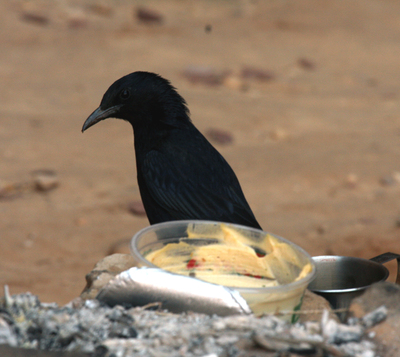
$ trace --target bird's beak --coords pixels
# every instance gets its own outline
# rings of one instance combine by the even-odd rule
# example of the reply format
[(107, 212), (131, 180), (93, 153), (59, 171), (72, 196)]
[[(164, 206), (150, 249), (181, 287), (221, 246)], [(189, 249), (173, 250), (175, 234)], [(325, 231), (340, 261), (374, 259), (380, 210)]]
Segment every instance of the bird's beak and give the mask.
[(103, 110), (99, 107), (88, 117), (84, 123), (82, 128), (82, 132), (83, 132), (100, 121), (108, 118), (113, 117), (114, 114), (117, 113), (121, 106), (122, 105), (117, 105)]

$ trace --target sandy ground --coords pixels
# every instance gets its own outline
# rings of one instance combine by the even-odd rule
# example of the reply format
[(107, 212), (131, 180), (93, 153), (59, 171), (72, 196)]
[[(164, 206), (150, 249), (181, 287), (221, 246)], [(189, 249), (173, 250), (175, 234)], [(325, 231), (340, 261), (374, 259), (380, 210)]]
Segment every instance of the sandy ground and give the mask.
[[(132, 130), (124, 121), (108, 120), (82, 134), (80, 130), (85, 119), (98, 105), (104, 92), (113, 81), (126, 74), (138, 70), (154, 71), (171, 80), (189, 104), (193, 121), (202, 132), (214, 129), (228, 132), (234, 140), (229, 144), (214, 143), (237, 173), (246, 196), (258, 220), (264, 229), (293, 241), (313, 255), (336, 254), (369, 258), (388, 251), (400, 253), (400, 100), (400, 2), (390, 0), (304, 1), (151, 1), (147, 2), (115, 1), (12, 1), (0, 0), (0, 104), (0, 285), (8, 284), (12, 293), (32, 291), (43, 301), (67, 302), (78, 295), (85, 285), (84, 276), (98, 260), (113, 251), (126, 250), (126, 246), (115, 247), (116, 243), (127, 239), (149, 223), (145, 217), (132, 214), (127, 208), (130, 202), (140, 200), (136, 179)], [(221, 84), (193, 83), (182, 73), (189, 68), (210, 68), (217, 73), (231, 73)], [(31, 188), (32, 172), (40, 169), (53, 170), (58, 175), (59, 187), (47, 192), (39, 192)], [(162, 23), (144, 23), (135, 16), (138, 6), (146, 6), (162, 15)], [(267, 78), (244, 78), (241, 74), (244, 67), (271, 75)], [(388, 266), (393, 273), (394, 263)]]

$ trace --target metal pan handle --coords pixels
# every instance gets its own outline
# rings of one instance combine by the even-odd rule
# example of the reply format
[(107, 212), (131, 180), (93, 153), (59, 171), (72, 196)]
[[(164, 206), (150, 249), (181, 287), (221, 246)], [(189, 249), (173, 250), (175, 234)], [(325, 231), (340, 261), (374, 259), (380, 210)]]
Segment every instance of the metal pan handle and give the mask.
[(397, 259), (397, 271), (396, 284), (399, 284), (400, 286), (400, 255), (395, 253), (387, 252), (370, 259), (372, 261), (382, 264), (386, 263), (394, 259)]

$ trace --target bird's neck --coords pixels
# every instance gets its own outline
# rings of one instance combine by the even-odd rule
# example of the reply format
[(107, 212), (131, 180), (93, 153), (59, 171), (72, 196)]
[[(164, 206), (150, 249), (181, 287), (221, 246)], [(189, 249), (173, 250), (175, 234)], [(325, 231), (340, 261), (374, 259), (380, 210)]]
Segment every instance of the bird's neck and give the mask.
[[(134, 136), (134, 143), (137, 162), (144, 158), (145, 153), (147, 153), (152, 150), (157, 150), (161, 147), (167, 145), (171, 138), (178, 136), (186, 135), (185, 132), (187, 131), (188, 127), (193, 125), (189, 121), (186, 125), (171, 125), (160, 122), (156, 124), (152, 122), (152, 125), (140, 126), (133, 126)], [(190, 129), (187, 134), (189, 136)]]

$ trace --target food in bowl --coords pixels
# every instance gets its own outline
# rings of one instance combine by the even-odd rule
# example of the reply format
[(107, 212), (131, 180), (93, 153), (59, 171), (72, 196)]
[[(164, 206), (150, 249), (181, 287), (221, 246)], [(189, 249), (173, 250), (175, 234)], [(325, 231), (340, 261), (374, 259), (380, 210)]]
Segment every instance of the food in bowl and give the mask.
[(221, 223), (213, 232), (208, 232), (189, 225), (187, 231), (187, 237), (179, 239), (179, 242), (168, 243), (163, 248), (148, 252), (144, 256), (149, 262), (170, 272), (190, 276), (213, 283), (233, 287), (262, 288), (286, 284), (302, 279), (312, 271), (311, 263), (304, 264), (295, 249), (289, 244), (282, 241), (270, 234), (266, 234), (258, 243), (243, 230), (232, 227)]
[(131, 244), (132, 253), (139, 267), (158, 267), (176, 274), (191, 276), (212, 283), (225, 286), (237, 290), (246, 301), (254, 314), (259, 315), (266, 313), (279, 313), (288, 320), (295, 321), (298, 316), (295, 311), (300, 309), (304, 293), (308, 284), (315, 276), (315, 266), (309, 254), (293, 243), (277, 236), (256, 229), (229, 223), (206, 221), (172, 221), (153, 225), (143, 229), (133, 236)]

